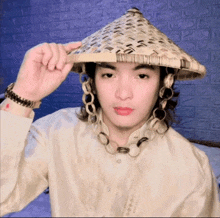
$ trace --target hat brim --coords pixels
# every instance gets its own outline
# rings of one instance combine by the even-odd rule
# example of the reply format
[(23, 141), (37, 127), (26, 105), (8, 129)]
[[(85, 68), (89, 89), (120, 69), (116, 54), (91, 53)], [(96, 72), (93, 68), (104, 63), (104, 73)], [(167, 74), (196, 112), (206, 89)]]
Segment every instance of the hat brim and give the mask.
[(187, 61), (182, 59), (182, 60), (176, 58), (156, 57), (148, 56), (144, 55), (130, 54), (126, 54), (104, 53), (98, 53), (86, 54), (88, 53), (80, 54), (73, 54), (73, 53), (68, 55), (68, 59), (67, 62), (72, 63), (74, 63), (73, 68), (70, 70), (74, 72), (81, 73), (82, 71), (82, 66), (84, 63), (95, 62), (95, 63), (102, 62), (121, 62), (136, 63), (152, 65), (157, 66), (173, 68), (178, 70), (177, 72), (176, 79), (179, 80), (203, 79), (206, 74), (206, 69), (203, 65), (199, 64), (196, 60), (194, 66), (192, 61), (190, 62)]

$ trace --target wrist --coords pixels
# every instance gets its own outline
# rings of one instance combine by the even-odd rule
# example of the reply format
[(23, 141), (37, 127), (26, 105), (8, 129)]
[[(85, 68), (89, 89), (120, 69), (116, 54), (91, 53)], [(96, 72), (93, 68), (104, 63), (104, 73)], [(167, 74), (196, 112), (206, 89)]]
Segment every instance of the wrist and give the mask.
[(8, 98), (18, 104), (25, 107), (33, 109), (35, 108), (39, 108), (41, 103), (41, 101), (32, 101), (28, 99), (26, 99), (22, 97), (15, 93), (13, 87), (14, 89), (14, 83), (11, 83), (7, 88), (5, 92), (5, 97)]
[(19, 86), (21, 85), (17, 86), (16, 84), (17, 83), (15, 83), (12, 89), (12, 91), (20, 97), (24, 99), (25, 99), (35, 102), (40, 102), (41, 100), (42, 99), (38, 99), (36, 93), (35, 94), (33, 93), (34, 94), (27, 92), (29, 91), (24, 90), (23, 87)]

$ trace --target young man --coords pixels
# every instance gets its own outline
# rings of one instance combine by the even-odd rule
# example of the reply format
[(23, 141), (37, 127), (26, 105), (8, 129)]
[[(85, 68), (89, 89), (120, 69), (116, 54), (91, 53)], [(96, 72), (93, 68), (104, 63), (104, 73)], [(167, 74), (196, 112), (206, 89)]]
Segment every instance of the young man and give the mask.
[[(149, 23), (137, 9), (131, 9), (121, 18), (79, 43), (72, 43), (65, 45), (47, 43), (36, 46), (26, 53), (15, 84), (10, 85), (6, 92), (6, 99), (1, 106), (1, 120), (3, 128), (1, 139), (2, 143), (1, 152), (1, 215), (20, 210), (33, 200), (49, 186), (52, 212), (52, 216), (63, 217), (86, 216), (100, 216), (165, 217), (195, 217), (199, 216), (210, 217), (220, 216), (217, 186), (215, 178), (206, 155), (170, 127), (171, 113), (175, 106), (175, 102), (171, 99), (175, 95), (173, 88), (174, 79), (197, 78), (204, 76), (206, 69), (194, 59), (186, 54)], [(32, 125), (33, 115), (33, 108), (39, 107), (41, 100), (56, 90), (65, 79), (71, 69), (80, 73), (83, 91), (83, 105), (81, 110), (70, 108), (61, 110), (38, 120)], [(120, 35), (126, 38), (124, 45)]]

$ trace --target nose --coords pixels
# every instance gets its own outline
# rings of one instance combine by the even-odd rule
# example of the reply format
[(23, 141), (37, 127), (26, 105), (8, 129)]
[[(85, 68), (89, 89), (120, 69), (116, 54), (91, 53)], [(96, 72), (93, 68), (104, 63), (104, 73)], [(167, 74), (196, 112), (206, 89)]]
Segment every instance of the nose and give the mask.
[(133, 97), (133, 90), (132, 85), (128, 78), (123, 78), (118, 81), (115, 94), (116, 98), (120, 99), (120, 100), (124, 101), (128, 99), (132, 99)]

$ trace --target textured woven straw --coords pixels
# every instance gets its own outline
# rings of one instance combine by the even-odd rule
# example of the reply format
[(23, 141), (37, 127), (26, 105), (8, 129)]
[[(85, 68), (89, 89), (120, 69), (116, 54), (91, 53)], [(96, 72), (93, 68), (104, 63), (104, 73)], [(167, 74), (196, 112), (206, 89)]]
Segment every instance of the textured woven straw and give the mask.
[(144, 18), (141, 12), (137, 8), (132, 8), (124, 15), (83, 40), (82, 41), (82, 46), (78, 49), (69, 54), (69, 61), (75, 63), (72, 71), (77, 72), (81, 72), (82, 63), (89, 62), (130, 62), (141, 63), (152, 65), (163, 66), (178, 69), (177, 78), (179, 80), (186, 80), (199, 78), (203, 78), (206, 73), (206, 68), (202, 65), (194, 58), (185, 52), (164, 34), (152, 25), (148, 20)]

